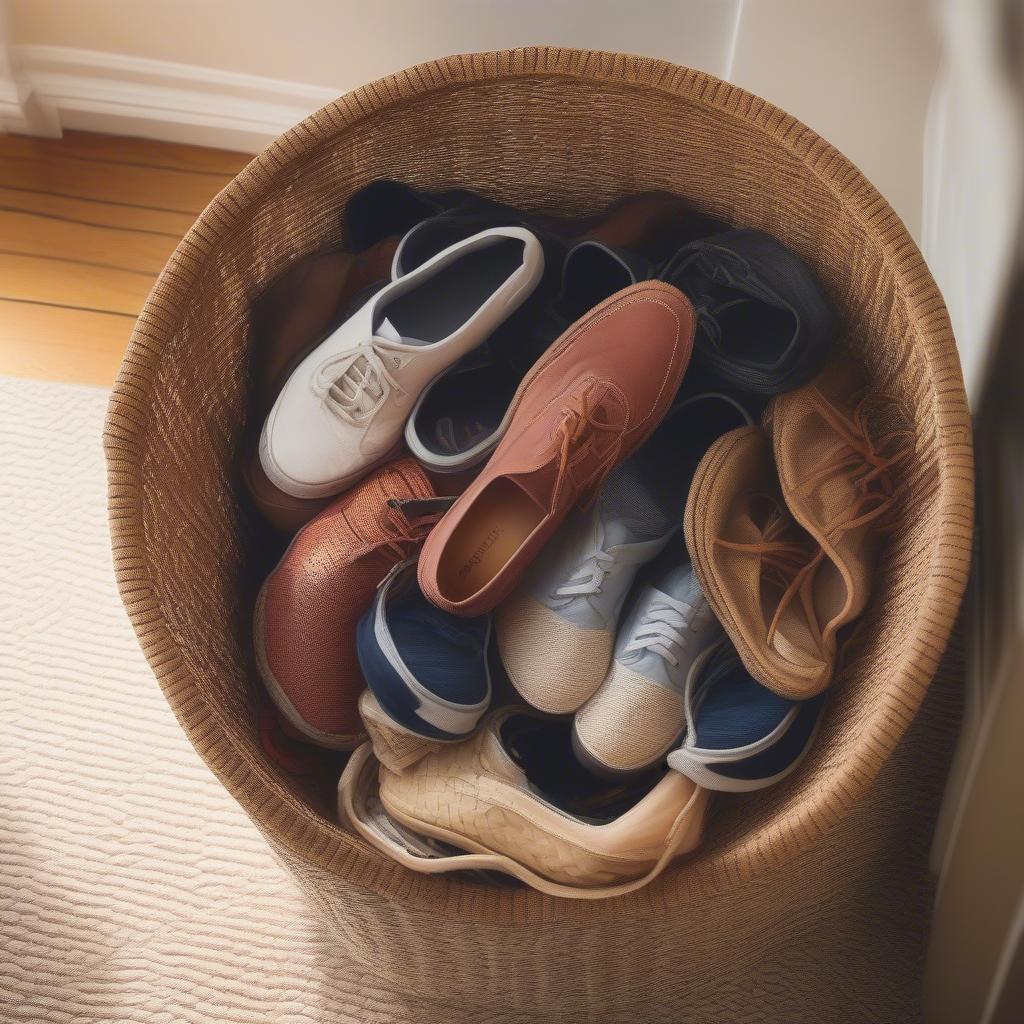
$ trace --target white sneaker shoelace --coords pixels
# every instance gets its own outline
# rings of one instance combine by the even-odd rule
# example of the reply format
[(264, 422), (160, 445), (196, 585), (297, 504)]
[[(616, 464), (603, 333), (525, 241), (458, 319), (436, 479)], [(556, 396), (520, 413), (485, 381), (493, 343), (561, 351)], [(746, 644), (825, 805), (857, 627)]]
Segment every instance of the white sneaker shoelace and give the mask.
[(625, 648), (625, 653), (647, 650), (653, 651), (674, 667), (679, 666), (679, 656), (685, 651), (689, 636), (702, 627), (709, 612), (709, 606), (703, 600), (697, 608), (684, 602), (674, 603), (655, 599), (639, 624), (633, 638)]
[(318, 368), (313, 385), (314, 392), (334, 414), (347, 424), (354, 426), (365, 426), (385, 403), (393, 390), (401, 392), (401, 388), (388, 371), (375, 339), (371, 339), (353, 348), (330, 358)]
[(602, 585), (615, 562), (614, 556), (603, 550), (598, 550), (583, 562), (566, 582), (555, 590), (553, 597), (567, 599), (578, 596), (587, 596), (600, 593)]

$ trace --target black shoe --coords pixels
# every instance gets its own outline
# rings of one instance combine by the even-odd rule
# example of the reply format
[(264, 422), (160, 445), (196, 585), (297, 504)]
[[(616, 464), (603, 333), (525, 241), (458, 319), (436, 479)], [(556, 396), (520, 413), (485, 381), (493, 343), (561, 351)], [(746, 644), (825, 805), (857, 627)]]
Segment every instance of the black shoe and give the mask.
[(561, 321), (559, 333), (594, 307), (618, 291), (654, 276), (654, 265), (641, 254), (619, 247), (592, 240), (577, 242), (567, 253), (563, 264), (559, 294), (553, 304), (553, 310)]
[[(344, 235), (347, 248), (354, 252), (361, 252), (388, 237), (402, 238), (415, 226), (428, 219), (450, 211), (496, 208), (511, 209), (464, 189), (453, 189), (433, 192), (419, 189), (401, 182), (383, 179), (370, 183), (353, 194), (346, 205), (344, 213)], [(515, 223), (519, 221), (503, 221), (498, 224)], [(477, 230), (498, 225), (487, 224)]]
[(765, 232), (735, 228), (683, 246), (661, 270), (658, 276), (682, 290), (692, 301), (698, 319), (694, 345), (694, 362), (741, 390), (771, 396), (798, 388), (816, 375), (830, 354), (836, 329), (835, 315), (815, 276), (796, 254)]

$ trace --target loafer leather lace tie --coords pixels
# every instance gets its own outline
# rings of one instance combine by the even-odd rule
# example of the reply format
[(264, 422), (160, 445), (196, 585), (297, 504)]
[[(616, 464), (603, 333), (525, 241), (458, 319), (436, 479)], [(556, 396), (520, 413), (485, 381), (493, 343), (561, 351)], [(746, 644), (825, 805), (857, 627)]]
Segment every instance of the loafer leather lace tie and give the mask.
[(863, 397), (849, 416), (833, 405), (818, 388), (811, 388), (811, 402), (818, 413), (842, 439), (844, 446), (809, 472), (796, 486), (797, 493), (807, 496), (828, 480), (840, 474), (847, 474), (858, 495), (854, 504), (846, 506), (842, 513), (824, 527), (825, 533), (834, 540), (846, 532), (874, 522), (888, 515), (896, 499), (898, 490), (892, 478), (892, 470), (910, 454), (910, 444), (897, 446), (901, 438), (913, 437), (913, 431), (901, 429), (890, 431), (874, 441), (868, 422), (872, 407), (889, 402), (884, 396), (874, 394)]
[[(625, 398), (620, 391), (608, 382), (595, 382), (571, 398), (562, 411), (563, 418), (557, 429), (562, 439), (555, 485), (552, 494), (552, 505), (561, 505), (566, 484), (572, 487), (574, 495), (585, 494), (585, 505), (594, 499), (604, 478), (617, 463), (622, 441), (622, 433), (625, 420)], [(601, 418), (601, 413), (615, 418)], [(611, 443), (601, 444), (605, 438)]]
[(717, 536), (713, 543), (717, 547), (749, 554), (759, 558), (762, 577), (783, 591), (768, 627), (767, 643), (785, 657), (789, 644), (777, 643), (779, 623), (792, 602), (799, 599), (805, 625), (820, 644), (822, 632), (814, 607), (813, 584), (813, 573), (822, 560), (822, 552), (809, 538), (798, 536), (799, 528), (788, 511), (771, 494), (753, 495), (755, 500), (766, 501), (771, 509), (763, 527), (761, 541), (749, 543), (732, 541)]

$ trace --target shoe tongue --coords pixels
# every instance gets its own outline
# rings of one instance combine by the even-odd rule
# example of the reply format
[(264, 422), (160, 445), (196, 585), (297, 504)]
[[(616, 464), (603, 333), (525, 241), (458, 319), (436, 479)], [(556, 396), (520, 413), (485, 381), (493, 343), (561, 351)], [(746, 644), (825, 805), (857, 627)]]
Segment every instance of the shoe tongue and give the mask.
[(374, 332), (375, 336), (389, 341), (405, 345), (414, 346), (420, 346), (425, 343), (417, 339), (402, 336), (396, 328), (388, 318), (384, 318)]
[(657, 578), (652, 585), (654, 589), (676, 602), (682, 602), (692, 606), (703, 596), (692, 565), (688, 562), (684, 562), (668, 570)]

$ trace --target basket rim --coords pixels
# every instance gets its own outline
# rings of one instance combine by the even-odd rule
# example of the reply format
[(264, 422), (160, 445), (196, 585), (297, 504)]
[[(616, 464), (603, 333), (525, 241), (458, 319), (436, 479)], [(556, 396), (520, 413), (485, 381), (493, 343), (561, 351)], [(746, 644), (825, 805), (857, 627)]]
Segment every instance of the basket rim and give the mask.
[[(452, 56), (428, 61), (364, 85), (313, 113), (258, 154), (210, 203), (178, 245), (155, 284), (138, 319), (112, 392), (104, 431), (110, 524), (116, 576), (122, 600), (164, 695), (196, 750), (271, 842), (313, 866), (410, 907), (452, 919), (526, 924), (559, 919), (589, 920), (645, 916), (673, 910), (693, 894), (743, 882), (776, 869), (807, 848), (862, 797), (908, 727), (926, 691), (953, 629), (969, 571), (973, 522), (974, 479), (970, 421), (957, 352), (943, 301), (918, 249), (895, 212), (851, 162), (808, 127), (769, 102), (709, 74), (651, 58), (598, 51), (538, 46)], [(548, 77), (654, 89), (743, 121), (785, 149), (855, 214), (892, 271), (898, 300), (904, 302), (934, 389), (933, 411), (939, 453), (936, 497), (941, 536), (932, 558), (919, 616), (888, 690), (864, 726), (872, 739), (830, 772), (829, 784), (806, 796), (799, 810), (757, 829), (711, 857), (682, 862), (651, 885), (631, 895), (603, 901), (572, 901), (544, 895), (531, 889), (497, 890), (452, 877), (410, 873), (320, 816), (282, 787), (265, 767), (246, 759), (217, 707), (207, 702), (189, 673), (150, 577), (141, 485), (150, 422), (148, 410), (156, 389), (164, 350), (181, 322), (189, 293), (203, 272), (205, 262), (253, 204), (265, 199), (281, 170), (328, 140), (386, 108), (430, 94), (485, 82)]]

